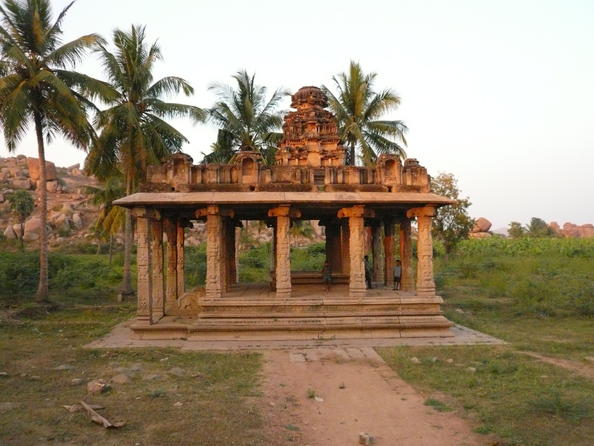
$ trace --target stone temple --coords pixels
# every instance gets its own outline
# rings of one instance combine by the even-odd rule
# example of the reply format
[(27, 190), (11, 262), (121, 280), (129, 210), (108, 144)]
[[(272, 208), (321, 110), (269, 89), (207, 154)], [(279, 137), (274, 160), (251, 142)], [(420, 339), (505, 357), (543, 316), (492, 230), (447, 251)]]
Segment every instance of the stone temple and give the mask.
[[(426, 336), (450, 336), (451, 323), (443, 315), (440, 308), (442, 300), (436, 293), (433, 275), (431, 224), (437, 207), (454, 203), (451, 199), (431, 193), (428, 172), (414, 159), (401, 160), (397, 155), (381, 155), (374, 167), (345, 166), (345, 150), (338, 136), (336, 119), (327, 109), (326, 95), (318, 87), (304, 87), (291, 97), (294, 110), (286, 115), (283, 127), (283, 137), (272, 166), (266, 165), (258, 151), (241, 151), (227, 164), (194, 165), (190, 156), (180, 153), (173, 155), (163, 164), (150, 167), (141, 191), (116, 201), (117, 205), (129, 208), (136, 219), (138, 283), (138, 311), (132, 327), (136, 337), (143, 339), (286, 339), (383, 338)], [(274, 232), (269, 284), (239, 284), (236, 250), (237, 229), (247, 220), (264, 221)], [(290, 226), (297, 220), (315, 220), (325, 227), (325, 253), (333, 277), (330, 292), (323, 287), (321, 271), (292, 272), (290, 256)], [(187, 290), (184, 283), (184, 228), (192, 225), (194, 220), (205, 222), (207, 237), (205, 286)], [(396, 258), (402, 262), (402, 282), (400, 291), (393, 291), (393, 267)], [(372, 259), (374, 288), (366, 289), (364, 255)], [(415, 218), (417, 229), (417, 259), (415, 267), (411, 237), (411, 223)], [(395, 248), (395, 235), (400, 245)]]

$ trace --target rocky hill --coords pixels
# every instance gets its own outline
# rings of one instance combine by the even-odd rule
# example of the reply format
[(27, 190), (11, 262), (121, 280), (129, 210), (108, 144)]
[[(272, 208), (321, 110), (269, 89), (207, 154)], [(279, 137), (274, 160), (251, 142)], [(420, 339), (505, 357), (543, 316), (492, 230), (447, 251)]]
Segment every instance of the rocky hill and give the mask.
[[(87, 186), (101, 186), (96, 179), (83, 174), (78, 164), (68, 167), (57, 167), (51, 162), (46, 162), (48, 193), (48, 209), (49, 239), (50, 247), (87, 240), (94, 243), (90, 228), (96, 220), (99, 209), (90, 203), (90, 196), (86, 191)], [(24, 225), (24, 241), (33, 244), (39, 237), (40, 224), (38, 200), (36, 192), (39, 180), (39, 162), (37, 158), (29, 158), (22, 155), (16, 157), (0, 158), (0, 234), (9, 239), (21, 239), (21, 226), (10, 212), (7, 198), (10, 193), (19, 189), (30, 191), (36, 201), (36, 208)], [(306, 245), (314, 241), (323, 241), (322, 228), (313, 222), (304, 232), (296, 230), (293, 236), (293, 245), (298, 246)], [(249, 243), (267, 242), (271, 240), (272, 230), (259, 222), (250, 222), (242, 233), (244, 237), (247, 229)], [(196, 222), (187, 230), (186, 245), (194, 246), (206, 240), (204, 223)]]
[[(46, 172), (47, 170), (49, 242), (54, 245), (62, 242), (66, 239), (72, 240), (83, 239), (89, 236), (89, 228), (96, 219), (98, 211), (97, 207), (89, 203), (90, 196), (86, 192), (86, 186), (99, 186), (97, 180), (83, 174), (78, 164), (64, 168), (57, 167), (51, 162), (46, 162)], [(37, 158), (28, 158), (21, 155), (16, 157), (0, 158), (0, 227), (5, 237), (11, 239), (20, 238), (21, 228), (14, 216), (10, 212), (7, 197), (13, 191), (20, 189), (30, 191), (35, 199), (36, 207), (33, 213), (27, 220), (24, 226), (24, 241), (32, 242), (38, 239), (40, 226), (38, 199), (36, 192), (39, 180), (39, 162)]]
[(549, 226), (558, 236), (572, 238), (583, 238), (594, 237), (594, 225), (590, 224), (578, 225), (568, 222), (564, 223), (562, 227), (556, 222), (550, 222)]

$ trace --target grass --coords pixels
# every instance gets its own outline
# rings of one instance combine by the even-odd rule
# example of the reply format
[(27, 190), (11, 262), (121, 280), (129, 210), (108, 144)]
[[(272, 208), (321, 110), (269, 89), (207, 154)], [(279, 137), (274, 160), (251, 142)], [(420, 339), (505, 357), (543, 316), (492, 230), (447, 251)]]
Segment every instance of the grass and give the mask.
[(514, 250), (510, 248), (511, 240), (501, 247), (502, 251), (495, 251), (496, 244), (487, 240), (483, 252), (478, 241), (471, 241), (470, 248), (463, 245), (459, 253), (448, 258), (438, 258), (436, 262), (436, 280), (440, 293), (445, 299), (444, 312), (449, 319), (459, 323), (499, 337), (511, 343), (517, 349), (534, 351), (542, 354), (581, 361), (588, 356), (594, 356), (594, 291), (594, 244), (584, 239), (582, 248), (576, 240), (552, 239), (544, 241), (538, 240), (520, 240)]
[[(380, 353), (387, 363), (398, 371), (401, 377), (422, 391), (430, 394), (436, 391), (446, 394), (454, 400), (458, 412), (472, 419), (477, 425), (475, 431), (482, 434), (494, 433), (504, 440), (502, 446), (548, 446), (559, 445), (588, 446), (594, 436), (594, 383), (586, 379), (573, 376), (568, 371), (536, 360), (517, 352), (507, 346), (476, 346), (472, 347), (405, 347), (380, 349)], [(424, 403), (438, 410), (446, 410), (450, 406), (438, 400), (430, 398)], [(411, 357), (419, 357), (420, 363), (410, 362)]]
[[(260, 416), (252, 401), (257, 395), (257, 376), (260, 366), (260, 356), (255, 354), (182, 353), (171, 349), (113, 350), (89, 350), (81, 347), (106, 332), (116, 323), (131, 316), (129, 308), (96, 308), (62, 310), (40, 318), (11, 321), (0, 328), (1, 371), (8, 373), (8, 377), (0, 378), (0, 401), (16, 403), (18, 407), (0, 414), (0, 445), (35, 445), (49, 441), (60, 443), (94, 445), (149, 444), (178, 445), (249, 445), (264, 444), (258, 431), (261, 426)], [(126, 426), (120, 430), (108, 431), (90, 422), (83, 412), (69, 413), (61, 406), (74, 404), (82, 399), (106, 407), (101, 413), (112, 421), (126, 421)], [(112, 384), (112, 390), (101, 395), (87, 396), (85, 384), (90, 379), (101, 378), (108, 381), (123, 370), (132, 378), (128, 384)], [(173, 375), (170, 370), (177, 367), (185, 371), (182, 376)], [(71, 385), (72, 378), (83, 378), (83, 385)], [(53, 370), (63, 364), (72, 365), (71, 370)], [(173, 406), (181, 401), (182, 407)]]
[[(436, 280), (440, 294), (446, 299), (443, 308), (448, 319), (509, 341), (508, 346), (406, 347), (379, 350), (380, 354), (403, 378), (428, 395), (438, 392), (446, 396), (448, 405), (476, 422), (475, 432), (482, 434), (497, 434), (506, 446), (551, 446), (562, 445), (583, 446), (590, 445), (594, 436), (594, 382), (555, 365), (544, 363), (520, 352), (525, 350), (545, 355), (587, 363), (586, 358), (594, 356), (594, 240), (536, 239), (507, 240), (488, 239), (464, 242), (456, 254), (449, 257), (438, 257), (435, 262)], [(430, 397), (425, 403), (439, 411), (442, 402)], [(421, 361), (412, 363), (410, 357), (416, 357)]]
[(432, 407), (436, 410), (440, 412), (446, 412), (454, 410), (448, 406), (444, 403), (434, 398), (429, 398), (425, 400), (424, 405)]
[[(116, 304), (115, 297), (121, 276), (114, 265), (115, 274), (109, 274), (106, 256), (70, 255), (54, 254), (50, 274), (50, 298), (57, 305), (50, 309), (34, 304), (26, 283), (18, 284), (18, 294), (5, 287), (0, 300), (0, 371), (8, 375), (0, 374), (0, 445), (74, 444), (95, 445), (149, 444), (170, 445), (266, 445), (261, 432), (262, 422), (258, 409), (258, 376), (261, 366), (260, 355), (243, 353), (233, 354), (182, 352), (172, 349), (144, 349), (90, 350), (82, 346), (105, 334), (116, 324), (133, 316), (135, 303)], [(107, 430), (91, 422), (84, 412), (69, 412), (62, 407), (83, 400), (106, 407), (100, 413), (111, 421), (126, 421), (125, 428)], [(26, 258), (29, 254), (16, 254), (10, 261), (3, 252), (0, 262), (0, 274), (16, 265), (23, 274), (21, 278), (26, 281), (35, 265)], [(97, 395), (87, 395), (86, 382), (100, 378), (108, 381), (122, 372), (131, 378), (127, 384), (112, 383), (111, 391)], [(80, 378), (83, 384), (73, 385), (73, 378)], [(55, 369), (62, 365), (72, 366), (62, 370)]]

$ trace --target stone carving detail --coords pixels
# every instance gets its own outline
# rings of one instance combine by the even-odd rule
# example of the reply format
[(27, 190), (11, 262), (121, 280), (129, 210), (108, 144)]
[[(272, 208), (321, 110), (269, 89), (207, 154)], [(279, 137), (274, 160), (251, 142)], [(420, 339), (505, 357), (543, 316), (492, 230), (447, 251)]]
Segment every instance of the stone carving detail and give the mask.
[(285, 298), (290, 297), (291, 292), (290, 238), (289, 232), (290, 224), (290, 217), (300, 217), (300, 211), (292, 209), (287, 205), (282, 205), (267, 212), (270, 217), (276, 217), (275, 234), (275, 257), (276, 261), (275, 268), (276, 296), (280, 298)]
[(417, 216), (418, 235), (417, 244), (417, 256), (418, 260), (417, 267), (417, 295), (435, 295), (435, 285), (433, 275), (433, 265), (432, 256), (433, 252), (431, 230), (432, 218), (435, 214), (435, 209), (429, 205), (425, 207), (410, 209), (407, 213), (408, 217)]
[(350, 265), (350, 270), (349, 293), (351, 297), (355, 297), (362, 298), (366, 293), (365, 275), (364, 262), (364, 216), (369, 215), (366, 211), (364, 205), (359, 205), (349, 208), (343, 208), (338, 213), (338, 218), (348, 218), (349, 224), (349, 243)]
[(137, 247), (137, 292), (138, 296), (137, 319), (141, 321), (151, 322), (151, 307), (152, 289), (151, 272), (152, 268), (151, 261), (150, 233), (149, 228), (149, 220), (144, 217), (138, 217), (136, 221)]
[(210, 299), (220, 298), (222, 294), (221, 259), (221, 217), (216, 206), (209, 206), (206, 223), (207, 235), (207, 261), (206, 284), (206, 297)]
[(184, 224), (179, 218), (176, 223), (176, 276), (177, 282), (176, 286), (177, 292), (176, 296), (178, 300), (183, 295), (185, 291), (185, 274), (184, 270), (185, 266), (185, 256), (184, 247), (185, 235)]
[(175, 221), (171, 218), (165, 218), (163, 222), (164, 230), (167, 240), (167, 252), (166, 256), (167, 272), (166, 277), (165, 310), (166, 314), (175, 308), (175, 304), (178, 296), (177, 291), (177, 230)]
[(313, 86), (300, 88), (292, 97), (291, 107), (296, 108), (296, 111), (287, 113), (283, 127), (283, 138), (279, 145), (279, 149), (275, 157), (278, 165), (291, 166), (309, 166), (313, 167), (330, 166), (344, 166), (345, 148), (339, 145), (340, 139), (338, 135), (336, 119), (333, 114), (325, 109), (328, 105), (328, 99), (322, 90)]
[(406, 218), (400, 222), (400, 254), (402, 270), (401, 281), (401, 289), (404, 291), (413, 291), (414, 287), (412, 264), (412, 253), (411, 230), (411, 223), (410, 219)]
[(386, 219), (384, 223), (384, 268), (385, 282), (388, 287), (393, 287), (394, 283), (393, 269), (394, 267), (394, 221), (391, 219)]
[(277, 257), (276, 268), (276, 288), (277, 296), (289, 297), (291, 290), (290, 265), (290, 239), (289, 233), (290, 221), (288, 216), (277, 216), (277, 229), (276, 233), (277, 237), (276, 244), (276, 253)]
[(383, 246), (384, 230), (383, 225), (379, 224), (373, 225), (373, 248), (372, 246), (373, 254), (373, 275), (374, 273), (373, 281), (380, 283), (384, 283), (384, 253)]
[(151, 238), (152, 270), (151, 278), (152, 280), (152, 321), (155, 322), (162, 318), (164, 314), (164, 305), (165, 287), (163, 269), (163, 245), (162, 241), (163, 231), (163, 225), (162, 221), (156, 220), (151, 220), (151, 229), (152, 233)]

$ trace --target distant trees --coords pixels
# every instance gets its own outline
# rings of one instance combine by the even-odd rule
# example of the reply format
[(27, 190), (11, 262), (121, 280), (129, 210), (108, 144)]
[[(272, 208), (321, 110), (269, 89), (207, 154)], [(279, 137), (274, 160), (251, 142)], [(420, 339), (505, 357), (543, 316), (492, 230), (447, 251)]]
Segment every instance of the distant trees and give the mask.
[(513, 221), (509, 224), (508, 231), (508, 236), (512, 238), (518, 238), (522, 237), (526, 234), (527, 230), (523, 227), (521, 223), (514, 221)]
[(554, 230), (543, 220), (537, 217), (533, 217), (528, 225), (525, 227), (520, 223), (515, 221), (511, 222), (508, 228), (508, 235), (512, 238), (518, 238), (526, 236), (538, 238), (539, 237), (555, 237), (556, 235)]
[(278, 105), (281, 99), (288, 93), (284, 90), (278, 89), (267, 99), (267, 88), (256, 84), (255, 75), (250, 75), (243, 69), (232, 76), (237, 86), (214, 83), (209, 88), (216, 93), (219, 99), (212, 108), (208, 110), (209, 119), (219, 127), (217, 140), (212, 146), (212, 153), (205, 156), (204, 162), (228, 162), (235, 152), (242, 150), (250, 150), (260, 152), (268, 163), (273, 162), (277, 144), (283, 136), (280, 132), (282, 124), (282, 117), (278, 110)]
[[(170, 94), (184, 93), (187, 97), (193, 94), (193, 89), (187, 81), (179, 77), (170, 76), (154, 81), (153, 74), (155, 62), (163, 58), (157, 42), (149, 45), (146, 41), (144, 27), (132, 26), (129, 32), (115, 30), (112, 37), (116, 52), (112, 52), (102, 43), (98, 51), (114, 94), (106, 101), (108, 108), (98, 113), (94, 123), (101, 133), (92, 146), (86, 161), (86, 170), (104, 180), (115, 174), (120, 174), (124, 177), (126, 195), (132, 194), (145, 174), (147, 165), (158, 163), (179, 150), (188, 139), (164, 119), (178, 117), (186, 117), (196, 121), (204, 121), (206, 116), (202, 109), (190, 105), (166, 102), (162, 98)], [(126, 209), (124, 248), (124, 269), (122, 289), (122, 295), (132, 294), (131, 273), (132, 221), (130, 211)]]
[(49, 0), (5, 0), (0, 8), (0, 117), (0, 122), (8, 149), (13, 151), (33, 124), (37, 139), (40, 172), (38, 186), (41, 213), (40, 248), (40, 273), (37, 294), (38, 301), (47, 300), (48, 285), (47, 193), (45, 155), (45, 143), (60, 133), (76, 146), (83, 148), (87, 147), (93, 134), (93, 130), (87, 119), (87, 109), (93, 107), (89, 99), (98, 95), (104, 97), (107, 91), (103, 83), (80, 73), (65, 68), (75, 66), (87, 51), (103, 40), (96, 34), (86, 35), (64, 44), (62, 40), (62, 22), (72, 3), (63, 9), (56, 20), (52, 22), (52, 13)]
[(459, 189), (457, 180), (452, 173), (441, 173), (436, 177), (431, 179), (431, 190), (435, 193), (456, 200), (456, 204), (442, 207), (438, 209), (437, 214), (433, 221), (432, 235), (437, 239), (442, 241), (447, 253), (452, 252), (460, 241), (468, 238), (469, 233), (474, 223), (473, 219), (468, 215), (468, 209), (471, 204), (468, 197), (463, 198)]
[(405, 133), (407, 129), (406, 125), (400, 120), (385, 120), (380, 118), (386, 113), (397, 108), (400, 103), (400, 97), (390, 89), (386, 89), (379, 92), (374, 91), (374, 84), (377, 74), (373, 73), (365, 74), (358, 63), (351, 61), (348, 72), (332, 77), (338, 93), (334, 94), (326, 85), (322, 88), (328, 96), (330, 108), (337, 118), (339, 130), (339, 135), (348, 148), (347, 164), (356, 165), (357, 154), (364, 165), (369, 165), (374, 163), (378, 155), (386, 153), (396, 154), (402, 157), (406, 156), (404, 148), (406, 144)]
[(7, 196), (10, 210), (17, 218), (20, 225), (20, 245), (22, 252), (24, 249), (24, 224), (27, 218), (31, 215), (34, 210), (35, 204), (33, 197), (27, 190), (17, 190)]

